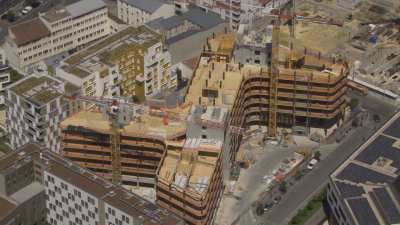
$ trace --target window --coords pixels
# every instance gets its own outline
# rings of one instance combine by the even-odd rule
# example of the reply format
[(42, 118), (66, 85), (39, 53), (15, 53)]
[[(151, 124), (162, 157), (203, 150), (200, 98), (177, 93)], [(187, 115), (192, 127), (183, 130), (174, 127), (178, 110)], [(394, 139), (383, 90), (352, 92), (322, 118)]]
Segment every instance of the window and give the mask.
[(255, 64), (260, 64), (260, 60), (257, 59), (253, 62), (255, 62)]

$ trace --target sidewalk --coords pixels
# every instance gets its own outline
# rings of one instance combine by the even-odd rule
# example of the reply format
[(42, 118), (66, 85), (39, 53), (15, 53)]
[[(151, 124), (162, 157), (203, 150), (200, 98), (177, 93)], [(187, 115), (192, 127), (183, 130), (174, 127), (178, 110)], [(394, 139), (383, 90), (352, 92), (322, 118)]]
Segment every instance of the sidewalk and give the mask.
[(322, 207), (312, 215), (304, 225), (319, 225), (323, 224), (326, 219), (326, 216), (323, 210), (323, 207)]

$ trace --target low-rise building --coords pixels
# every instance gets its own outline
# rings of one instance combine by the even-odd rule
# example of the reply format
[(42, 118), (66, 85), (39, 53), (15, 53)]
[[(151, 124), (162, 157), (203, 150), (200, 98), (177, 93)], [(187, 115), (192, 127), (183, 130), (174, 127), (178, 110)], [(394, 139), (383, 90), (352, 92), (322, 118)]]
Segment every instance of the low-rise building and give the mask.
[(106, 4), (101, 0), (81, 0), (77, 2), (63, 7), (56, 7), (47, 12), (38, 14), (39, 16), (31, 20), (25, 21), (9, 27), (9, 34), (4, 45), (5, 52), (10, 65), (20, 70), (27, 71), (27, 67), (44, 59), (64, 52), (80, 48), (109, 34), (110, 28), (108, 17), (108, 10)]
[(9, 137), (9, 141), (12, 148), (15, 149), (30, 142), (40, 142), (53, 151), (58, 151), (59, 147), (59, 122), (63, 120), (71, 111), (74, 108), (64, 99), (64, 95), (68, 95), (77, 91), (76, 87), (70, 84), (48, 76), (36, 76), (32, 75), (21, 80), (7, 87), (5, 96), (6, 114), (6, 126)]
[(121, 20), (130, 25), (137, 27), (142, 25), (150, 21), (160, 17), (166, 18), (171, 16), (175, 13), (173, 4), (169, 4), (160, 0), (118, 0), (117, 4), (118, 16)]
[(124, 96), (135, 96), (139, 101), (143, 101), (146, 96), (150, 96), (163, 90), (176, 87), (176, 76), (170, 72), (170, 53), (166, 51), (162, 41), (162, 36), (142, 26), (137, 28), (129, 27), (73, 55), (62, 62), (60, 67), (56, 69), (57, 76), (59, 76), (82, 88), (82, 94), (92, 96), (114, 96), (120, 94)]

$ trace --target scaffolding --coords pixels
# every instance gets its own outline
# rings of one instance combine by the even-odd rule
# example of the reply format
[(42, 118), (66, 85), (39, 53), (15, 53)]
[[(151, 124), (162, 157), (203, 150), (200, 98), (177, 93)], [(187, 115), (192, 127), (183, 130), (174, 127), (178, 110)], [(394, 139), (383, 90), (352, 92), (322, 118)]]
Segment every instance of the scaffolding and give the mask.
[(278, 93), (279, 65), (279, 53), (280, 31), (280, 24), (281, 22), (279, 16), (274, 22), (273, 34), (272, 41), (272, 56), (270, 69), (269, 74), (270, 72), (269, 99), (269, 104), (270, 108), (269, 112), (268, 129), (268, 137), (277, 137), (277, 97)]

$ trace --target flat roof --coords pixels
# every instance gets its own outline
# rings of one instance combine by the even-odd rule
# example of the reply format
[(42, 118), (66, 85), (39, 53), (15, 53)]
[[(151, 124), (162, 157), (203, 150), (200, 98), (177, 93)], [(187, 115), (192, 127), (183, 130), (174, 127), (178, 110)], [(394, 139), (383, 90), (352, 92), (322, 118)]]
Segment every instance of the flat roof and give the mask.
[[(174, 121), (172, 120), (168, 121), (168, 125), (164, 125), (163, 117), (159, 116), (153, 116), (148, 114), (144, 114), (140, 116), (140, 122), (136, 121), (132, 121), (121, 130), (121, 133), (125, 135), (152, 136), (162, 139), (167, 139), (169, 137), (181, 132), (186, 132), (186, 125), (184, 121)], [(69, 126), (82, 127), (103, 133), (111, 133), (110, 123), (103, 117), (102, 113), (93, 111), (80, 111), (61, 122), (61, 127), (66, 128)]]
[(36, 19), (29, 20), (9, 27), (9, 31), (13, 34), (13, 38), (15, 42), (18, 47), (37, 41), (50, 35), (51, 33), (49, 29), (47, 27), (39, 18), (34, 18)]
[(126, 49), (126, 47), (131, 46), (137, 49), (146, 49), (162, 41), (162, 36), (143, 26), (137, 28), (129, 27), (98, 42), (81, 51), (74, 54), (65, 60), (62, 64), (61, 68), (70, 73), (82, 79), (94, 72), (101, 72), (113, 65), (113, 57), (121, 52), (122, 49)]
[(45, 189), (44, 188), (40, 183), (35, 181), (35, 182), (32, 183), (28, 185), (11, 195), (10, 198), (14, 199), (15, 201), (19, 203), (23, 203), (31, 199), (35, 196), (43, 192), (44, 192)]
[(399, 135), (400, 127), (400, 111), (370, 138), (344, 163), (330, 176), (339, 194), (345, 203), (353, 219), (360, 224), (374, 224), (379, 225), (400, 223), (400, 208), (399, 187), (395, 187), (395, 183), (400, 181), (400, 139)]
[(37, 77), (33, 76), (29, 76), (13, 84), (10, 88), (13, 92), (19, 96), (27, 99), (39, 105), (47, 103), (63, 95), (58, 91), (57, 87), (60, 83), (55, 80), (49, 78), (45, 76)]
[(124, 2), (128, 3), (127, 4), (132, 6), (141, 10), (149, 13), (153, 13), (161, 7), (164, 3), (160, 1), (156, 0), (125, 0)]
[(16, 204), (13, 203), (4, 197), (0, 196), (0, 221), (10, 214), (16, 207)]

